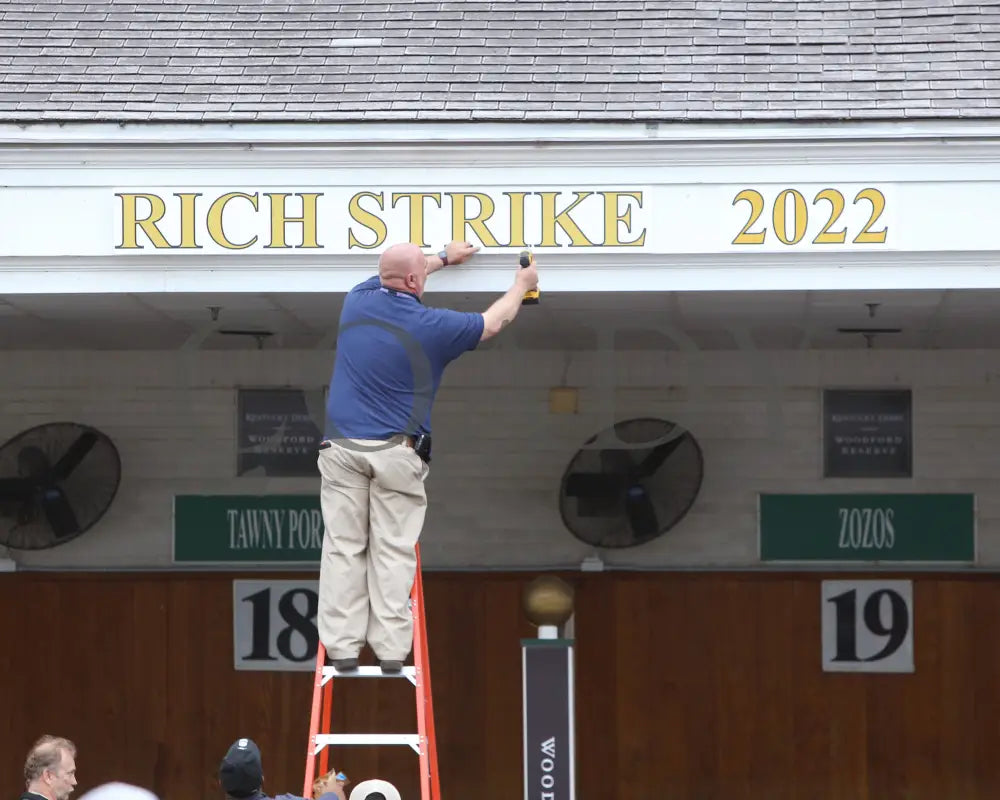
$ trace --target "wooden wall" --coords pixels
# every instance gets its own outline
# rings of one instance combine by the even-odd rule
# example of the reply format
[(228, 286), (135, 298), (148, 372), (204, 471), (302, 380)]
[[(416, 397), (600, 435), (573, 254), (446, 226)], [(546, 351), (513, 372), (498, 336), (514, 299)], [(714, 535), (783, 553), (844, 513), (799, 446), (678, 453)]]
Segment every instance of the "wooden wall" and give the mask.
[[(1000, 579), (992, 576), (915, 576), (915, 675), (825, 675), (820, 668), (819, 575), (610, 573), (568, 576), (576, 584), (578, 800), (618, 800), (660, 797), (676, 800), (980, 800), (1000, 794)], [(26, 748), (42, 731), (66, 735), (79, 743), (79, 792), (105, 780), (122, 779), (148, 786), (166, 800), (217, 798), (216, 769), (224, 750), (237, 736), (253, 736), (263, 747), (267, 785), (272, 794), (301, 791), (310, 697), (311, 674), (235, 673), (231, 665), (232, 575), (136, 574), (66, 575), (36, 573), (0, 576), (0, 708), (0, 767), (8, 793), (17, 789)], [(519, 597), (526, 575), (428, 573), (425, 580), (444, 800), (513, 800), (521, 797), (520, 637), (533, 634), (520, 616)], [(406, 681), (340, 681), (335, 699), (340, 731), (415, 730), (412, 691)], [(356, 779), (377, 775), (395, 780), (407, 800), (417, 800), (416, 755), (407, 749), (343, 748), (333, 761)]]

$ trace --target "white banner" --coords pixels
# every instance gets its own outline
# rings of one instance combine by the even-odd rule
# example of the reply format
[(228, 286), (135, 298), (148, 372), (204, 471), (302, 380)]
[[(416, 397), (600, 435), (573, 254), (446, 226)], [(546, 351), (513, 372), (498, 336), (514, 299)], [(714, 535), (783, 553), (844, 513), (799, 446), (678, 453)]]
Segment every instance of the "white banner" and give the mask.
[(193, 257), (256, 255), (331, 256), (376, 254), (395, 242), (411, 241), (431, 251), (452, 240), (469, 240), (487, 252), (510, 253), (528, 248), (545, 255), (556, 253), (718, 254), (985, 251), (999, 248), (991, 214), (1000, 204), (1000, 182), (861, 183), (857, 182), (750, 182), (743, 184), (593, 184), (583, 181), (574, 185), (353, 186), (253, 185), (230, 186), (152, 185), (84, 188), (8, 187), (0, 192), (0, 256), (101, 256), (168, 255)]
[(318, 595), (318, 580), (233, 580), (233, 647), (234, 669), (244, 671), (310, 671), (315, 670), (318, 638), (315, 621)]
[(1000, 171), (990, 164), (905, 162), (901, 157), (874, 164), (868, 157), (836, 163), (789, 150), (789, 162), (731, 163), (671, 162), (663, 157), (576, 161), (523, 154), (506, 166), (486, 157), (481, 166), (388, 162), (384, 165), (253, 161), (244, 167), (194, 160), (184, 167), (74, 168), (59, 172), (10, 168), (0, 189), (0, 270), (9, 293), (196, 292), (344, 292), (373, 274), (377, 256), (392, 244), (411, 241), (430, 254), (452, 240), (466, 240), (482, 248), (476, 259), (434, 277), (433, 292), (506, 292), (521, 249), (537, 253), (543, 293), (659, 291), (1000, 288), (1000, 237), (995, 232), (993, 209), (1000, 207)]
[(122, 254), (158, 252), (212, 254), (265, 253), (367, 253), (404, 240), (432, 249), (452, 240), (466, 240), (491, 251), (612, 250), (659, 254), (782, 251), (790, 248), (828, 250), (895, 249), (906, 244), (898, 225), (898, 196), (893, 185), (842, 184), (684, 185), (476, 186), (447, 188), (365, 187), (165, 187), (114, 189), (113, 228), (104, 248)]
[(912, 673), (914, 669), (913, 610), (912, 580), (830, 580), (822, 582), (821, 595), (822, 641), (822, 662), (824, 672)]

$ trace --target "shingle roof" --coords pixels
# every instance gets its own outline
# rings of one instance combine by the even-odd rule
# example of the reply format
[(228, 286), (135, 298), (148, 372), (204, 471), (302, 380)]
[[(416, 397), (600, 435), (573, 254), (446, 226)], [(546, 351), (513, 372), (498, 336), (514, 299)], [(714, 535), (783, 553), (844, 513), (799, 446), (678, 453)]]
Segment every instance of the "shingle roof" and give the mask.
[(36, 2), (1, 1), (0, 12), (0, 120), (281, 121), (436, 120), (784, 120), (961, 117), (1000, 118), (1000, 0), (588, 0), (467, 2), (272, 0), (43, 0)]

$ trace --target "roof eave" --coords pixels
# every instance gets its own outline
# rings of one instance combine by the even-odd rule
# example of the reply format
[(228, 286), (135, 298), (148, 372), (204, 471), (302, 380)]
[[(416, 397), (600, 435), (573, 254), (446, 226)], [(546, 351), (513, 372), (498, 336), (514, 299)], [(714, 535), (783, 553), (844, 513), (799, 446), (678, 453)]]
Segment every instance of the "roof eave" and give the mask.
[(649, 120), (619, 121), (421, 121), (417, 120), (381, 121), (202, 121), (0, 120), (0, 145), (130, 145), (293, 144), (316, 145), (345, 144), (449, 144), (468, 142), (480, 144), (593, 143), (685, 142), (689, 143), (793, 141), (886, 141), (940, 139), (1000, 139), (1000, 119), (944, 119), (882, 120), (725, 121), (665, 121)]

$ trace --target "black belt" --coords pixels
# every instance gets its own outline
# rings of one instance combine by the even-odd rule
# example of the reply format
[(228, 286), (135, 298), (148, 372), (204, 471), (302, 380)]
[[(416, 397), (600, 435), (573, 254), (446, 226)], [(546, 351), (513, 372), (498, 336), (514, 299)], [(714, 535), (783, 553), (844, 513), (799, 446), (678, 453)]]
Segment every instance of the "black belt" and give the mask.
[[(396, 434), (387, 441), (397, 438), (401, 439), (400, 443), (413, 449), (416, 445), (415, 437), (407, 434)], [(318, 449), (328, 449), (334, 441), (329, 439), (325, 439), (319, 444)], [(352, 437), (344, 437), (348, 439)]]
[[(415, 436), (408, 434), (395, 434), (389, 439), (399, 439), (399, 443), (416, 451), (419, 457), (426, 463), (430, 464), (431, 444), (431, 439), (430, 435), (422, 434)], [(318, 449), (323, 450), (327, 449), (332, 446), (333, 440), (325, 439), (319, 444)]]

